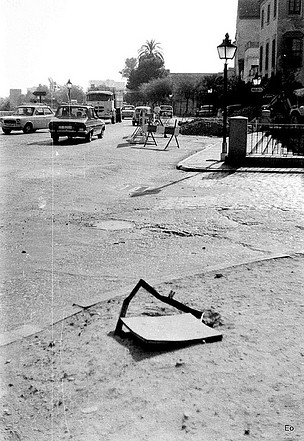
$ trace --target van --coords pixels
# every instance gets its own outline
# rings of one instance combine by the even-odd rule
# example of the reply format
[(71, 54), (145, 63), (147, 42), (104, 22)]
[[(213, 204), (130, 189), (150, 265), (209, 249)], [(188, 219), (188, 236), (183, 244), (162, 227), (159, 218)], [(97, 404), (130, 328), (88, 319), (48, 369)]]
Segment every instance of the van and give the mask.
[(159, 115), (165, 117), (172, 118), (173, 116), (173, 107), (170, 105), (160, 105), (160, 111)]

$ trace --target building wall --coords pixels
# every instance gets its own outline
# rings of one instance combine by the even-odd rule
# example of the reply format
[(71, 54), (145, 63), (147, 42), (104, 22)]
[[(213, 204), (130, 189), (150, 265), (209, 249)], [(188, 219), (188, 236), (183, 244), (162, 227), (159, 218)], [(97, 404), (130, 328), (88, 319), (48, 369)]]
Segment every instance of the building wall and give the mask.
[[(282, 80), (285, 84), (295, 79), (304, 86), (304, 0), (299, 0), (301, 4), (301, 8), (298, 14), (290, 14), (289, 7), (290, 4), (297, 4), (297, 1), (286, 0), (245, 0), (239, 0), (236, 31), (236, 42), (238, 47), (235, 61), (236, 73), (244, 82), (252, 81), (251, 73), (252, 75), (251, 66), (259, 59), (259, 75), (264, 78), (270, 78), (276, 74), (282, 75)], [(302, 56), (295, 56), (295, 48), (299, 48), (299, 52)], [(252, 49), (256, 41), (259, 43), (259, 48)]]
[[(284, 82), (292, 81), (294, 76), (296, 80), (300, 82), (304, 85), (304, 29), (303, 0), (302, 2), (300, 14), (289, 14), (289, 4), (290, 0), (262, 0), (261, 5), (260, 30), (260, 73), (262, 77), (270, 78), (274, 74), (281, 74)], [(291, 56), (291, 51), (289, 46), (293, 37), (298, 38), (302, 45), (301, 61), (297, 60), (297, 63)], [(267, 61), (267, 46), (268, 48), (268, 64)], [(277, 5), (275, 14), (275, 5)]]
[(16, 107), (19, 103), (22, 92), (22, 90), (20, 89), (10, 89), (9, 99), (10, 101), (11, 107)]
[(275, 0), (263, 0), (261, 3), (260, 26), (260, 52), (259, 56), (260, 60), (260, 68), (259, 70), (262, 77), (266, 77), (270, 78), (272, 74), (275, 74), (277, 70), (276, 64), (277, 60), (277, 56), (278, 40), (277, 36), (278, 32), (278, 8), (276, 8), (276, 12), (274, 12), (275, 8)]
[[(278, 21), (278, 30), (277, 37), (278, 41), (277, 64), (278, 69), (283, 72), (286, 78), (287, 79), (291, 72), (295, 75), (295, 79), (299, 81), (304, 87), (304, 7), (303, 0), (301, 2), (301, 9), (300, 14), (289, 14), (289, 1), (279, 0)], [(302, 53), (300, 65), (294, 67), (292, 60), (290, 60), (290, 50), (286, 44), (289, 37), (289, 39), (293, 36), (299, 38), (302, 42)]]
[(120, 90), (125, 90), (126, 86), (126, 83), (124, 82), (119, 82), (112, 80), (109, 79), (105, 80), (89, 80), (89, 88), (93, 86), (96, 87), (104, 86), (117, 89)]
[(235, 60), (235, 67), (237, 76), (239, 76), (246, 82), (247, 80), (245, 70), (245, 54), (249, 43), (259, 42), (260, 21), (256, 18), (252, 19), (239, 19), (237, 23), (236, 42), (237, 48)]
[[(254, 43), (259, 42), (260, 23), (259, 19), (260, 15), (260, 0), (239, 0), (238, 7), (236, 25), (236, 39), (237, 49), (235, 59), (235, 65), (236, 75), (246, 82), (249, 80), (248, 76), (250, 68), (249, 66), (250, 60), (249, 60), (252, 56), (252, 49), (248, 53), (247, 51), (249, 47), (253, 47)], [(259, 51), (255, 51), (256, 56)]]
[(255, 76), (258, 72), (259, 64), (259, 42), (249, 42), (245, 52), (244, 64), (243, 79), (246, 83), (252, 81)]

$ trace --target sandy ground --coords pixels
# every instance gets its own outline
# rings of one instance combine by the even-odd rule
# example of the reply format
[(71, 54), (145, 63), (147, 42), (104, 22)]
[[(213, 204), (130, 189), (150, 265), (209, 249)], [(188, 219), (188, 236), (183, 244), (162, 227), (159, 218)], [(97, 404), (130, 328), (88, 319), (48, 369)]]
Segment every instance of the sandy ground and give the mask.
[[(296, 254), (291, 256), (264, 260), (202, 274), (154, 286), (163, 296), (174, 290), (176, 299), (200, 310), (211, 308), (221, 315), (221, 325), (216, 328), (224, 335), (222, 341), (164, 350), (144, 348), (131, 338), (120, 338), (113, 335), (124, 297), (118, 297), (96, 305), (53, 326), (36, 335), (2, 348), (0, 361), (2, 384), (0, 437), (5, 441), (19, 440), (44, 441), (66, 440), (85, 441), (166, 441), (191, 440), (196, 441), (277, 440), (292, 441), (304, 439), (303, 372), (304, 353), (303, 340), (304, 323), (303, 316), (304, 254)], [(139, 315), (143, 313), (178, 314), (141, 290), (131, 303), (128, 314)]]

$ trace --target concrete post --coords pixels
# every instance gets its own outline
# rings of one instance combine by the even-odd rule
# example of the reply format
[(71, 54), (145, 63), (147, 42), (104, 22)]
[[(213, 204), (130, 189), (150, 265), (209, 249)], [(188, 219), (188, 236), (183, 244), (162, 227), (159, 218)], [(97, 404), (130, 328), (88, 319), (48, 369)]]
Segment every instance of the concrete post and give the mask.
[(231, 117), (230, 120), (229, 143), (229, 147), (228, 151), (227, 162), (233, 164), (241, 164), (245, 160), (247, 148), (247, 135), (248, 117), (237, 116), (239, 117)]

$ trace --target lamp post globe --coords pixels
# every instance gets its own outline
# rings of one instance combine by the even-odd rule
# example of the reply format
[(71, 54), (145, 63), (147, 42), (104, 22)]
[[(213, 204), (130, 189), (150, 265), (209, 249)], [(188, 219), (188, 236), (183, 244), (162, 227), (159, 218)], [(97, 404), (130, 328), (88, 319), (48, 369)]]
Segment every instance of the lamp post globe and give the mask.
[(253, 85), (254, 87), (255, 85), (255, 87), (260, 85), (261, 83), (261, 77), (256, 74), (252, 81)]
[(232, 60), (234, 57), (236, 52), (237, 46), (233, 44), (229, 38), (229, 34), (227, 32), (223, 41), (217, 48), (219, 58), (225, 60), (224, 67), (224, 82), (223, 105), (223, 137), (221, 157), (221, 161), (224, 161), (227, 153), (227, 140), (226, 142), (227, 134), (227, 76), (227, 60)]

